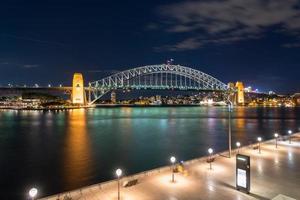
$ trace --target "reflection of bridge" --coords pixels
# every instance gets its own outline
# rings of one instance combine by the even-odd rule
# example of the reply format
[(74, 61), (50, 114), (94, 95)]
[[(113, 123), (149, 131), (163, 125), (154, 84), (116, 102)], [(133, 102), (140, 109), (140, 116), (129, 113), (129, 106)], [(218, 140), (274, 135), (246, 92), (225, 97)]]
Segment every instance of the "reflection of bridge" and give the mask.
[(223, 91), (227, 90), (227, 85), (215, 78), (209, 75), (197, 70), (188, 67), (177, 65), (162, 64), (160, 65), (152, 65), (135, 68), (120, 72), (100, 80), (89, 83), (89, 99), (91, 104), (95, 102), (105, 94), (110, 91), (117, 89), (161, 89), (166, 90), (170, 89), (191, 90)]

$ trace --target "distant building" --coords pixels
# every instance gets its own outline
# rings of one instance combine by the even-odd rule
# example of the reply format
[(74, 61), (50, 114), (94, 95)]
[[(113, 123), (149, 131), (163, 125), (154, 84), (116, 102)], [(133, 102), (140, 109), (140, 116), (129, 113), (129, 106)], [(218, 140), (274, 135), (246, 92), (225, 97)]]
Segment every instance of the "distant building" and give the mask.
[(160, 95), (156, 95), (156, 101), (161, 101), (161, 96)]
[(155, 97), (153, 96), (152, 95), (149, 99), (151, 103), (152, 101), (152, 103), (156, 101)]
[(300, 106), (300, 93), (296, 93), (292, 96), (294, 101), (296, 105), (296, 106)]
[(111, 102), (112, 104), (116, 104), (116, 93), (117, 92), (113, 91), (111, 93)]
[(249, 93), (252, 92), (252, 88), (253, 87), (249, 86), (245, 88), (244, 91)]
[(275, 95), (276, 93), (272, 91), (267, 92), (270, 94), (268, 95)]

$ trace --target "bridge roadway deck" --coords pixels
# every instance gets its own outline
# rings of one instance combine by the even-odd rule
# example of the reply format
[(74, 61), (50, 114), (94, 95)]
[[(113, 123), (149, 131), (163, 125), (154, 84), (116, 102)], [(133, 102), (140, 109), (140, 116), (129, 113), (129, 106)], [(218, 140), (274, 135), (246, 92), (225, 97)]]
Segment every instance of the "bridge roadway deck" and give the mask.
[[(272, 199), (280, 195), (288, 196), (292, 199), (300, 199), (300, 133), (295, 134), (291, 145), (288, 141), (278, 141), (278, 149), (275, 149), (274, 140), (267, 141), (262, 144), (262, 152), (260, 154), (250, 146), (244, 147), (239, 152), (251, 156), (251, 190), (249, 195), (235, 190), (235, 156), (229, 159), (223, 156), (216, 156), (216, 159), (212, 166), (213, 170), (209, 170), (208, 163), (205, 162), (206, 158), (197, 159), (187, 162), (188, 176), (178, 173), (175, 174), (176, 183), (171, 183), (171, 172), (169, 167), (154, 170), (147, 173), (146, 172), (130, 177), (124, 177), (121, 182), (138, 177), (139, 184), (129, 187), (121, 187), (121, 200), (205, 200), (209, 199), (224, 200)], [(64, 199), (65, 195), (69, 195), (71, 199), (80, 200), (117, 200), (117, 182), (114, 180), (108, 182), (91, 186), (74, 191), (44, 198), (44, 200), (51, 200)], [(291, 200), (288, 198), (279, 198), (285, 200)]]

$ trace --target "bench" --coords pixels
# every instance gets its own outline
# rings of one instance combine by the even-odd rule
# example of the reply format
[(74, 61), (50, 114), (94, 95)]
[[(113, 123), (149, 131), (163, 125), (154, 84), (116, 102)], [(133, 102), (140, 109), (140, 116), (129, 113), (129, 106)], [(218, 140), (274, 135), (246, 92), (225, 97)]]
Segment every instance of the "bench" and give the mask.
[(132, 179), (134, 180), (126, 181), (123, 183), (123, 187), (130, 187), (136, 185), (138, 183), (138, 179)]
[(209, 158), (208, 158), (206, 162), (209, 163), (211, 163), (215, 161), (215, 158), (213, 157)]

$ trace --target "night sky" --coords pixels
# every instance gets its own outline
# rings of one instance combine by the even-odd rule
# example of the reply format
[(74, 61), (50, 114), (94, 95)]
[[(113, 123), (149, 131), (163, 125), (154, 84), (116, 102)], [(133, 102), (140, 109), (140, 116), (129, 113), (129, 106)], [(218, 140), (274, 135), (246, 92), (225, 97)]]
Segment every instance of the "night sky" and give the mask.
[(1, 1), (0, 6), (0, 70), (0, 85), (15, 84), (58, 84), (71, 85), (72, 73), (77, 72), (83, 72), (86, 81), (96, 80), (120, 70), (146, 65), (165, 63), (167, 59), (174, 58), (174, 63), (198, 69), (217, 78), (225, 83), (240, 80), (262, 91), (272, 90), (279, 93), (292, 93), (300, 90), (300, 0), (226, 0), (179, 1), (171, 0), (158, 1), (152, 0), (127, 1), (101, 0), (62, 0), (16, 1), (12, 0), (7, 2)]

